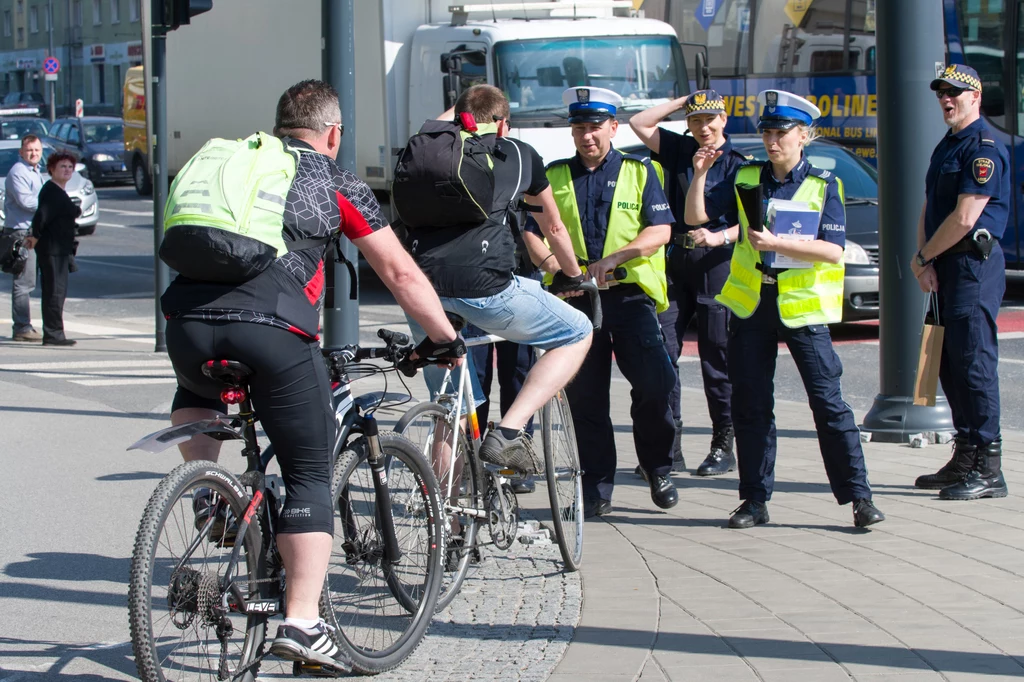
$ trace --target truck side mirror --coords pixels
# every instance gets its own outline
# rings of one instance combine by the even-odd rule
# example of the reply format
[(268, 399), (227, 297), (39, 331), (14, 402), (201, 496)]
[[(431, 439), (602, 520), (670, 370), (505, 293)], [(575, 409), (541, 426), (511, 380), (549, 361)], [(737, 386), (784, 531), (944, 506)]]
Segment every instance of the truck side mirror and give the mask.
[(697, 90), (703, 90), (708, 89), (710, 84), (709, 71), (707, 63), (707, 56), (705, 52), (698, 52), (695, 57), (695, 79)]
[(462, 70), (462, 56), (457, 54), (445, 53), (441, 55), (440, 62), (441, 72), (445, 74), (460, 74)]

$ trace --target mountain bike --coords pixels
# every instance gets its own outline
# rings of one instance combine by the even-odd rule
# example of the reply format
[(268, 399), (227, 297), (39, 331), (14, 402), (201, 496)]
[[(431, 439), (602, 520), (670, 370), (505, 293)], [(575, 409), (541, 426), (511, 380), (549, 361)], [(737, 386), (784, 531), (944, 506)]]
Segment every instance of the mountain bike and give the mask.
[[(261, 451), (257, 438), (257, 419), (246, 387), (251, 370), (238, 361), (217, 358), (203, 363), (203, 374), (223, 385), (221, 400), (239, 406), (239, 413), (166, 428), (142, 439), (129, 448), (159, 452), (201, 433), (220, 440), (242, 440), (247, 469), (241, 476), (210, 460), (181, 463), (162, 480), (148, 502), (136, 536), (129, 589), (129, 617), (132, 645), (140, 678), (146, 682), (195, 679), (254, 680), (265, 655), (267, 620), (284, 612), (285, 575), (275, 538), (284, 495), (280, 478), (266, 472), (274, 456), (272, 445)], [(380, 330), (383, 348), (351, 346), (323, 351), (332, 379), (333, 400), (338, 421), (332, 494), (336, 509), (334, 546), (321, 601), (321, 617), (334, 628), (335, 643), (347, 654), (356, 672), (374, 674), (396, 667), (415, 650), (427, 630), (441, 585), (442, 512), (435, 475), (414, 444), (394, 433), (380, 431), (373, 411), (395, 396), (384, 391), (353, 397), (349, 373), (391, 371), (413, 350), (406, 335)], [(334, 677), (343, 671), (295, 663), (293, 674)], [(382, 358), (392, 365), (388, 370), (364, 362)]]

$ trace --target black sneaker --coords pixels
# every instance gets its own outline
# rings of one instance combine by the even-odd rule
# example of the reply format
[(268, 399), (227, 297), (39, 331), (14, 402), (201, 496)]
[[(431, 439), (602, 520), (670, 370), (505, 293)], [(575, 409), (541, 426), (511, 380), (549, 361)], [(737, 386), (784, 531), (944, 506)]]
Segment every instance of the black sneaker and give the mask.
[(201, 488), (194, 493), (193, 508), (195, 516), (194, 525), (196, 530), (201, 531), (210, 519), (211, 515), (216, 514), (213, 522), (209, 529), (208, 538), (210, 542), (227, 547), (233, 547), (236, 539), (238, 527), (237, 520), (230, 511), (227, 504), (219, 497), (215, 502), (213, 491), (206, 488)]
[(501, 434), (500, 429), (496, 428), (488, 432), (480, 450), (480, 459), (491, 464), (511, 469), (523, 475), (538, 474), (541, 468), (533, 448), (530, 436), (522, 430), (512, 439), (507, 439)]
[(335, 642), (333, 634), (334, 628), (328, 625), (321, 619), (313, 629), (308, 631), (297, 626), (285, 624), (279, 626), (276, 637), (271, 644), (269, 653), (285, 660), (294, 661), (307, 666), (321, 666), (328, 669), (328, 672), (349, 673), (352, 669), (351, 663), (340, 650)]

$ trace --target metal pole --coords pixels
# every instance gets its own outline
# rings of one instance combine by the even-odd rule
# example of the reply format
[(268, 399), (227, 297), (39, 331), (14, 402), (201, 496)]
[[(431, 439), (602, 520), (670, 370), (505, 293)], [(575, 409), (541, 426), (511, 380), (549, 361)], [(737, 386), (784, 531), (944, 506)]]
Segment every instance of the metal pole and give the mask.
[[(322, 14), (325, 63), (324, 79), (339, 91), (342, 119), (346, 127), (337, 161), (339, 166), (352, 172), (356, 171), (354, 0), (323, 0)], [(324, 346), (333, 346), (359, 342), (359, 302), (350, 298), (351, 287), (357, 285), (351, 281), (347, 268), (333, 259), (333, 254), (329, 254), (331, 272), (325, 304), (323, 330)], [(343, 254), (354, 266), (358, 267), (358, 249), (349, 241), (341, 236)]]
[(929, 85), (944, 60), (942, 5), (932, 0), (879, 0), (876, 6), (876, 23), (880, 229), (880, 392), (860, 429), (871, 433), (873, 441), (906, 442), (911, 434), (922, 433), (936, 441), (953, 431), (951, 414), (945, 398), (941, 396), (934, 407), (914, 406), (913, 397), (922, 328), (924, 297), (909, 266), (917, 248), (917, 226), (924, 196), (924, 180), (932, 151), (946, 131)]
[(154, 294), (155, 316), (155, 352), (166, 352), (165, 330), (166, 322), (161, 310), (160, 297), (168, 286), (170, 277), (169, 269), (158, 256), (163, 234), (164, 206), (168, 192), (167, 161), (167, 128), (166, 35), (164, 29), (154, 27), (152, 39), (152, 79), (154, 131), (153, 144), (155, 156), (153, 167), (153, 189), (154, 217), (153, 233), (154, 243)]
[[(48, 0), (47, 6), (48, 43), (48, 56), (52, 57), (55, 56), (54, 50), (53, 25), (52, 0)], [(52, 125), (55, 119), (55, 96), (56, 82), (52, 80), (49, 83), (49, 119)]]

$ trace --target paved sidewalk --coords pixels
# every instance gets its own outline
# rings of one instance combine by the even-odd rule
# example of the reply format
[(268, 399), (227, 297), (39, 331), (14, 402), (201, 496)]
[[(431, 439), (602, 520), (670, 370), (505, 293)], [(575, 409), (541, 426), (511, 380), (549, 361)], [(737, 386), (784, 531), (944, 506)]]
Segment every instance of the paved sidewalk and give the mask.
[[(1004, 470), (1012, 495), (1006, 499), (971, 502), (940, 502), (934, 491), (918, 491), (912, 487), (915, 476), (938, 469), (949, 457), (949, 446), (910, 447), (871, 443), (864, 445), (876, 502), (889, 518), (871, 531), (853, 528), (851, 506), (838, 507), (829, 491), (807, 405), (778, 403), (779, 456), (770, 525), (742, 531), (724, 527), (730, 512), (738, 505), (735, 473), (713, 479), (677, 475), (681, 503), (667, 513), (654, 508), (646, 486), (631, 474), (634, 462), (626, 400), (613, 399), (620, 460), (613, 514), (587, 525), (583, 571), (584, 610), (570, 647), (549, 681), (628, 681), (853, 680), (914, 682), (928, 680), (1020, 680), (1024, 674), (1024, 433), (1004, 433)], [(711, 436), (703, 395), (689, 390), (683, 395), (685, 420), (684, 449), (691, 469), (700, 463)]]

